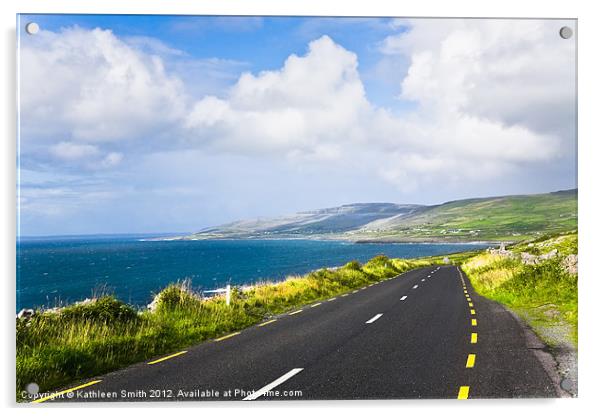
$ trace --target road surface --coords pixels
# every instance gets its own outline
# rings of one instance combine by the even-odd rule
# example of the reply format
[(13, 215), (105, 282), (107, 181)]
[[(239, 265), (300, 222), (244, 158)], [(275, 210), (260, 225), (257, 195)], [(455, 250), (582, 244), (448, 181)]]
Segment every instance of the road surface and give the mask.
[(536, 356), (526, 345), (524, 332), (512, 315), (499, 305), (475, 294), (468, 279), (454, 265), (418, 269), (338, 297), (316, 302), (236, 333), (192, 347), (174, 354), (149, 360), (103, 376), (80, 382), (47, 401), (264, 400), (376, 399), (556, 397), (554, 385)]

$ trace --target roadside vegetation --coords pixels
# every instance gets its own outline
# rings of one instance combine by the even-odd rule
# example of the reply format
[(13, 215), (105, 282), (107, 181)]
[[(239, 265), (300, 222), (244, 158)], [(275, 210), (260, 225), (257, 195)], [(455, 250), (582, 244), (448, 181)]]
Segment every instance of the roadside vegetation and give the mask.
[(461, 266), (478, 293), (503, 304), (515, 312), (531, 326), (544, 342), (553, 347), (569, 344), (573, 349), (577, 347), (578, 311), (578, 277), (576, 267), (577, 245), (577, 232), (542, 237), (509, 247), (503, 252), (494, 250), (479, 254), (461, 262)]
[(230, 305), (226, 305), (224, 297), (203, 298), (192, 290), (188, 281), (169, 285), (156, 296), (153, 310), (139, 311), (107, 294), (89, 302), (76, 304), (58, 310), (38, 311), (30, 318), (17, 320), (16, 351), (17, 399), (28, 383), (36, 382), (42, 392), (65, 386), (77, 380), (96, 376), (134, 363), (143, 361), (256, 324), (275, 315), (379, 281), (419, 267), (424, 267), (437, 262), (435, 258), (428, 260), (403, 260), (377, 256), (363, 265), (354, 260), (339, 268), (318, 270), (303, 276), (293, 276), (281, 282), (266, 282), (247, 288), (233, 289)]

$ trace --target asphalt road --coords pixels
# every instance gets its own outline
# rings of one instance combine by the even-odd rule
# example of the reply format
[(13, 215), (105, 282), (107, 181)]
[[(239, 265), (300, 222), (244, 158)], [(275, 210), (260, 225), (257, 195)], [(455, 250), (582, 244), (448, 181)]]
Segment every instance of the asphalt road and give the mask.
[(554, 386), (540, 362), (527, 346), (524, 333), (517, 321), (501, 306), (475, 294), (467, 278), (463, 277), (454, 265), (418, 269), (334, 299), (320, 301), (224, 338), (205, 342), (173, 356), (162, 357), (73, 385), (72, 390), (45, 402), (62, 401), (267, 400), (464, 398), (556, 397)]

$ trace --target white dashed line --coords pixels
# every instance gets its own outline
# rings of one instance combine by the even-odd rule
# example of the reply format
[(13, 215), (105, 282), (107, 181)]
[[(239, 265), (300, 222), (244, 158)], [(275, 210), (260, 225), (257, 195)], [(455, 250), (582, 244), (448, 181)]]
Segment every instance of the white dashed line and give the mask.
[(411, 288), (413, 289), (417, 289), (418, 287), (418, 285), (415, 285)]
[(376, 315), (372, 318), (370, 320), (366, 321), (366, 324), (370, 324), (374, 322), (380, 318), (384, 314), (378, 314)]
[(404, 295), (404, 296), (400, 298), (401, 301), (405, 301), (403, 300), (407, 299), (407, 296)]
[(279, 378), (260, 389), (250, 395), (242, 399), (246, 401), (254, 400), (263, 395), (274, 388), (283, 383), (290, 378), (294, 376), (303, 370), (303, 368), (295, 368), (290, 371)]
[(424, 278), (420, 280), (423, 282), (426, 280)]

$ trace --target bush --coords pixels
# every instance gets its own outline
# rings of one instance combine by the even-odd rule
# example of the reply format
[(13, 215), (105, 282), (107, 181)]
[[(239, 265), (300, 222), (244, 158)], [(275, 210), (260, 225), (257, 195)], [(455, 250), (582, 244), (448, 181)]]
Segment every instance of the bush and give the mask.
[(360, 271), (362, 267), (361, 263), (359, 261), (355, 260), (354, 260), (350, 262), (349, 262), (343, 266), (344, 269)]
[(198, 307), (203, 298), (196, 294), (191, 290), (189, 281), (186, 281), (181, 283), (171, 284), (161, 291), (157, 297), (157, 311), (162, 312), (185, 308)]
[(138, 316), (137, 311), (130, 306), (118, 300), (111, 296), (104, 296), (98, 299), (93, 300), (88, 303), (81, 303), (66, 307), (60, 312), (61, 318), (67, 321), (90, 321), (111, 323), (133, 321), (137, 320)]

